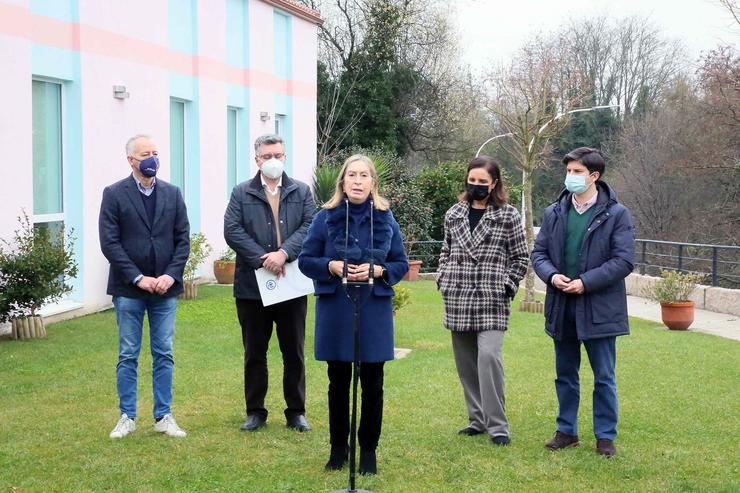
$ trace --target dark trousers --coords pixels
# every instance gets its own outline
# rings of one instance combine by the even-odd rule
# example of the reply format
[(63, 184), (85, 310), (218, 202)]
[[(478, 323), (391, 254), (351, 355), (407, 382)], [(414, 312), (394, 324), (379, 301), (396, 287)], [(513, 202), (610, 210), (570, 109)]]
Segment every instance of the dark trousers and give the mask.
[(307, 297), (302, 297), (265, 307), (260, 300), (236, 299), (237, 314), (241, 326), (244, 351), (244, 390), (247, 415), (259, 415), (266, 419), (268, 412), (263, 405), (268, 387), (267, 351), (274, 323), (283, 360), (283, 391), (286, 404), (285, 416), (289, 419), (295, 416), (305, 414), (305, 373), (304, 356), (305, 322), (307, 306)]
[[(381, 433), (383, 406), (383, 392), (384, 362), (377, 363), (361, 363), (360, 367), (361, 401), (361, 412), (358, 433), (358, 442), (362, 450), (375, 450), (377, 446)], [(352, 362), (329, 361), (327, 373), (329, 380), (328, 394), (329, 412), (330, 442), (332, 447), (347, 447), (350, 431), (350, 388), (352, 377)]]
[(578, 340), (575, 329), (575, 301), (570, 299), (566, 302), (563, 336), (561, 340), (555, 339), (556, 375), (555, 386), (559, 404), (557, 423), (558, 431), (571, 435), (578, 435), (577, 419), (580, 397), (579, 373), (581, 358), (581, 342), (585, 347), (594, 376), (593, 405), (593, 417), (594, 433), (597, 439), (603, 438), (613, 440), (617, 433), (618, 405), (615, 370), (616, 362), (616, 336), (582, 341)]

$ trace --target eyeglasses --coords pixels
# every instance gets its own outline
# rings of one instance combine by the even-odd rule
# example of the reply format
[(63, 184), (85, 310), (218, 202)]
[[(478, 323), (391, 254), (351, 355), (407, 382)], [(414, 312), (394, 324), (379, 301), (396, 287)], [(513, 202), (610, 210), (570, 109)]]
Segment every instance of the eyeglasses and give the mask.
[(269, 160), (273, 158), (280, 160), (286, 155), (283, 153), (276, 153), (274, 154), (263, 154), (258, 156), (261, 160), (265, 161)]

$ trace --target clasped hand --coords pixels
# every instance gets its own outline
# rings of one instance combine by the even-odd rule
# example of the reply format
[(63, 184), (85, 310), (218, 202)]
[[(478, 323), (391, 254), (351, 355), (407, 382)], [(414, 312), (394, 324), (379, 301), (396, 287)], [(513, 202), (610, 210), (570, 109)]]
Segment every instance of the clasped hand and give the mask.
[(558, 289), (566, 293), (573, 294), (583, 294), (585, 290), (583, 283), (580, 279), (571, 280), (570, 278), (564, 275), (560, 274), (555, 274), (552, 278), (552, 284)]
[[(370, 265), (369, 263), (357, 264), (347, 264), (347, 277), (348, 281), (367, 281), (369, 276)], [(329, 268), (332, 274), (338, 277), (343, 276), (343, 271), (344, 261), (334, 260), (329, 263)], [(373, 266), (373, 277), (376, 278), (380, 277), (382, 273), (382, 266), (376, 265)]]
[(168, 274), (164, 274), (156, 278), (148, 276), (143, 276), (136, 285), (140, 288), (150, 293), (156, 293), (160, 295), (164, 295), (174, 283), (174, 279)]

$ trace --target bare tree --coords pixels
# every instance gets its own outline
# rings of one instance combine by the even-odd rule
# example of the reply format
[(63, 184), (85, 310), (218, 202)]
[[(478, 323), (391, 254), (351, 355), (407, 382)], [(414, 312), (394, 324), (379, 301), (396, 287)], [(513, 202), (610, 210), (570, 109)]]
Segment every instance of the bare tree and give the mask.
[(717, 0), (718, 3), (729, 12), (737, 24), (740, 25), (740, 7), (735, 0)]
[(584, 78), (578, 82), (586, 85), (590, 90), (594, 104), (601, 105), (618, 104), (626, 117), (634, 111), (640, 97), (656, 103), (660, 101), (665, 90), (671, 87), (675, 79), (685, 71), (686, 59), (684, 48), (680, 42), (665, 38), (660, 31), (647, 17), (629, 17), (614, 21), (604, 18), (587, 19), (559, 33), (566, 47), (570, 63), (582, 71)]
[[(489, 106), (499, 125), (501, 133), (511, 133), (511, 139), (499, 139), (500, 144), (513, 159), (523, 175), (523, 210), (532, 211), (533, 173), (545, 165), (551, 153), (549, 140), (560, 132), (568, 123), (567, 113), (579, 106), (586, 92), (578, 81), (583, 74), (567, 63), (565, 45), (557, 38), (547, 40), (538, 38), (521, 49), (510, 66), (500, 69), (491, 75), (492, 99)], [(525, 280), (525, 299), (522, 304), (522, 309), (531, 309), (535, 303), (534, 292), (534, 273), (530, 265)], [(533, 215), (528, 212), (525, 216), (525, 232), (528, 249), (532, 249), (534, 241)]]

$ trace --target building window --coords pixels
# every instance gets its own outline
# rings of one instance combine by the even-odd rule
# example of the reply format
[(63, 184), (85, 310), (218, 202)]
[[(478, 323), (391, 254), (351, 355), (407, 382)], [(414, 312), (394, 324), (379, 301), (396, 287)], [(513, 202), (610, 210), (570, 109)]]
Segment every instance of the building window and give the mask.
[(184, 195), (185, 193), (185, 164), (186, 159), (185, 148), (185, 102), (173, 98), (170, 102), (170, 156), (171, 174), (170, 179), (171, 183), (179, 187)]
[(238, 134), (237, 123), (238, 109), (234, 108), (227, 108), (227, 196), (230, 196), (231, 192), (237, 183), (237, 170)]
[(58, 83), (36, 80), (32, 80), (32, 155), (33, 177), (33, 219), (34, 227), (47, 227), (54, 231), (61, 231), (64, 227), (62, 137), (62, 86)]
[(281, 136), (285, 136), (286, 115), (280, 114), (275, 114), (275, 134)]

